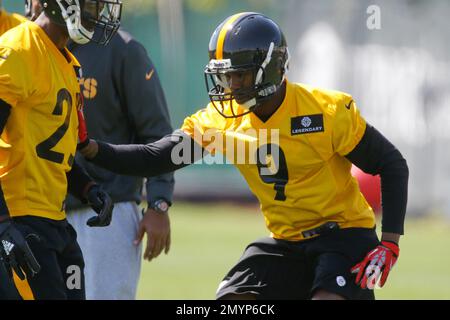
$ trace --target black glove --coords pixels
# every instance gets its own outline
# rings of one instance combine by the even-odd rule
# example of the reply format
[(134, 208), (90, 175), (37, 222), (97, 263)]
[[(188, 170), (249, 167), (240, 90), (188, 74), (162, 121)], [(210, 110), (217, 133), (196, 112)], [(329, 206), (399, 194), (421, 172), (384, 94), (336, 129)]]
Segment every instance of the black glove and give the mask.
[[(0, 222), (0, 258), (4, 264), (6, 269), (12, 278), (12, 273), (11, 269), (15, 271), (15, 272), (21, 280), (25, 280), (25, 274), (27, 278), (32, 277), (40, 271), (40, 266), (33, 254), (26, 240), (21, 233), (17, 230), (12, 221), (10, 219)], [(37, 235), (31, 234), (26, 237), (35, 237), (39, 239)]]
[(110, 196), (98, 185), (94, 185), (87, 191), (87, 197), (88, 203), (92, 208), (98, 215), (90, 218), (87, 222), (87, 225), (91, 227), (101, 227), (108, 226), (111, 222), (114, 205), (112, 200)]

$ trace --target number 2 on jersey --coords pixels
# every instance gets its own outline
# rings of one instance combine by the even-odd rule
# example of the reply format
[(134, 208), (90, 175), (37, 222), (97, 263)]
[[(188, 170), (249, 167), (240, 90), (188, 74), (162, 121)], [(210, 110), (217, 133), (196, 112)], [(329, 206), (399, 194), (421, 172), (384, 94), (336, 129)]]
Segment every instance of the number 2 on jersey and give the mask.
[(70, 119), (72, 111), (72, 98), (69, 91), (63, 88), (58, 92), (56, 105), (51, 115), (57, 116), (61, 116), (63, 113), (63, 105), (65, 101), (69, 109), (68, 110), (64, 122), (51, 136), (36, 146), (37, 155), (41, 158), (60, 164), (62, 164), (64, 160), (64, 154), (59, 152), (53, 151), (50, 149), (54, 148), (63, 137), (67, 131), (70, 123)]

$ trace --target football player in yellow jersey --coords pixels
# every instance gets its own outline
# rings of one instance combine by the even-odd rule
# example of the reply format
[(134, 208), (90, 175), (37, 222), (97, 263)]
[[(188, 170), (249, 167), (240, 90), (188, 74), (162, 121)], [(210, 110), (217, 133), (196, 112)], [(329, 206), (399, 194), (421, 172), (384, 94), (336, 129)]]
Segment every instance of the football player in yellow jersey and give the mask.
[[(235, 164), (260, 202), (270, 237), (260, 239), (250, 244), (239, 261), (224, 278), (217, 292), (217, 299), (374, 299), (373, 288), (378, 279), (382, 287), (399, 254), (398, 240), (402, 234), (407, 200), (408, 167), (400, 152), (380, 133), (363, 119), (352, 97), (348, 94), (290, 82), (285, 77), (289, 62), (289, 52), (283, 33), (277, 24), (265, 16), (257, 13), (238, 13), (226, 19), (214, 31), (209, 44), (209, 62), (205, 69), (205, 78), (211, 103), (185, 120), (180, 130), (154, 143), (137, 146), (124, 145), (118, 146), (92, 141), (85, 155), (91, 161), (113, 171), (124, 174), (148, 176), (182, 168), (209, 153), (222, 152), (228, 161)], [(369, 173), (381, 175), (383, 206), (382, 234), (380, 242), (375, 231), (374, 212), (360, 192), (357, 182), (350, 174), (352, 163)]]
[[(110, 197), (73, 161), (77, 146), (82, 147), (87, 140), (82, 114), (82, 102), (78, 80), (81, 71), (77, 60), (65, 47), (70, 38), (80, 44), (96, 41), (106, 44), (120, 25), (121, 2), (117, 0), (110, 1), (92, 0), (40, 0), (45, 10), (34, 22), (25, 22), (3, 34), (0, 38), (0, 238), (0, 257), (13, 279), (15, 288), (23, 299), (84, 299), (84, 260), (74, 230), (66, 220), (64, 202), (68, 191), (92, 206), (98, 214), (87, 222), (90, 226), (102, 227), (110, 224), (113, 204)], [(94, 39), (93, 29), (97, 24), (103, 31), (100, 38)], [(9, 282), (2, 276), (1, 285)]]
[(2, 8), (2, 1), (0, 0), (0, 35), (1, 35), (10, 29), (26, 21), (26, 18), (18, 14), (5, 12), (7, 11)]

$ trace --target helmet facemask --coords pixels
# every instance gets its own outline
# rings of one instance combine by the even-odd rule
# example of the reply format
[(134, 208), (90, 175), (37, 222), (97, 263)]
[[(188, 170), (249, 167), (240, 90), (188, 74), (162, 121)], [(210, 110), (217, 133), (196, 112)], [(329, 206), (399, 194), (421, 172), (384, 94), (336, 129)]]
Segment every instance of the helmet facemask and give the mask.
[(91, 41), (104, 45), (106, 45), (117, 31), (120, 26), (122, 4), (120, 0), (40, 0), (45, 12), (54, 23), (66, 26), (70, 38), (75, 42), (79, 44), (85, 44)]
[[(232, 89), (231, 78), (231, 73), (250, 73), (254, 82), (256, 75), (256, 70), (257, 66), (250, 65), (246, 66), (240, 66), (236, 68), (231, 67), (231, 63), (229, 59), (223, 60), (211, 60), (205, 69), (205, 82), (211, 102), (219, 113), (226, 118), (234, 118), (251, 112), (251, 108), (255, 105), (254, 92), (254, 87), (242, 87), (238, 89)], [(233, 104), (234, 100), (246, 111), (238, 113)], [(231, 114), (226, 114), (226, 104), (230, 105)]]
[[(271, 98), (273, 94), (278, 91), (285, 78), (285, 73), (288, 67), (289, 55), (288, 51), (286, 47), (284, 52), (274, 52), (274, 43), (272, 42), (265, 54), (262, 63), (256, 63), (242, 64), (233, 66), (230, 59), (216, 60), (212, 58), (205, 68), (205, 81), (209, 97), (213, 105), (222, 116), (226, 118), (234, 118), (243, 116), (253, 111), (260, 105)], [(252, 85), (248, 87), (244, 87), (232, 90), (229, 78), (231, 73), (245, 73), (250, 71), (252, 75)], [(244, 111), (239, 112), (233, 105), (235, 101)], [(231, 114), (225, 112), (228, 103)]]
[[(102, 44), (107, 44), (111, 39), (120, 27), (122, 4), (120, 0), (110, 1), (97, 1), (96, 12), (98, 19), (94, 19), (95, 15), (90, 18), (91, 23), (94, 23), (97, 30), (92, 41)], [(102, 3), (104, 5), (101, 7)]]

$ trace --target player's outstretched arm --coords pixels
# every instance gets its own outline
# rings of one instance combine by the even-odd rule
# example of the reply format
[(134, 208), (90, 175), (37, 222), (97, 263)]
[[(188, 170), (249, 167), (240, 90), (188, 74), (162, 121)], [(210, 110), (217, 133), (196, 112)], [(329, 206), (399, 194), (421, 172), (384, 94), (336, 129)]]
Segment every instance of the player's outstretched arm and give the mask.
[(86, 152), (82, 150), (81, 153), (90, 161), (97, 165), (116, 173), (120, 174), (146, 177), (159, 175), (177, 170), (189, 165), (202, 158), (204, 154), (201, 146), (193, 141), (190, 137), (178, 129), (173, 133), (164, 137), (158, 141), (144, 145), (114, 145), (97, 141), (91, 140)]

